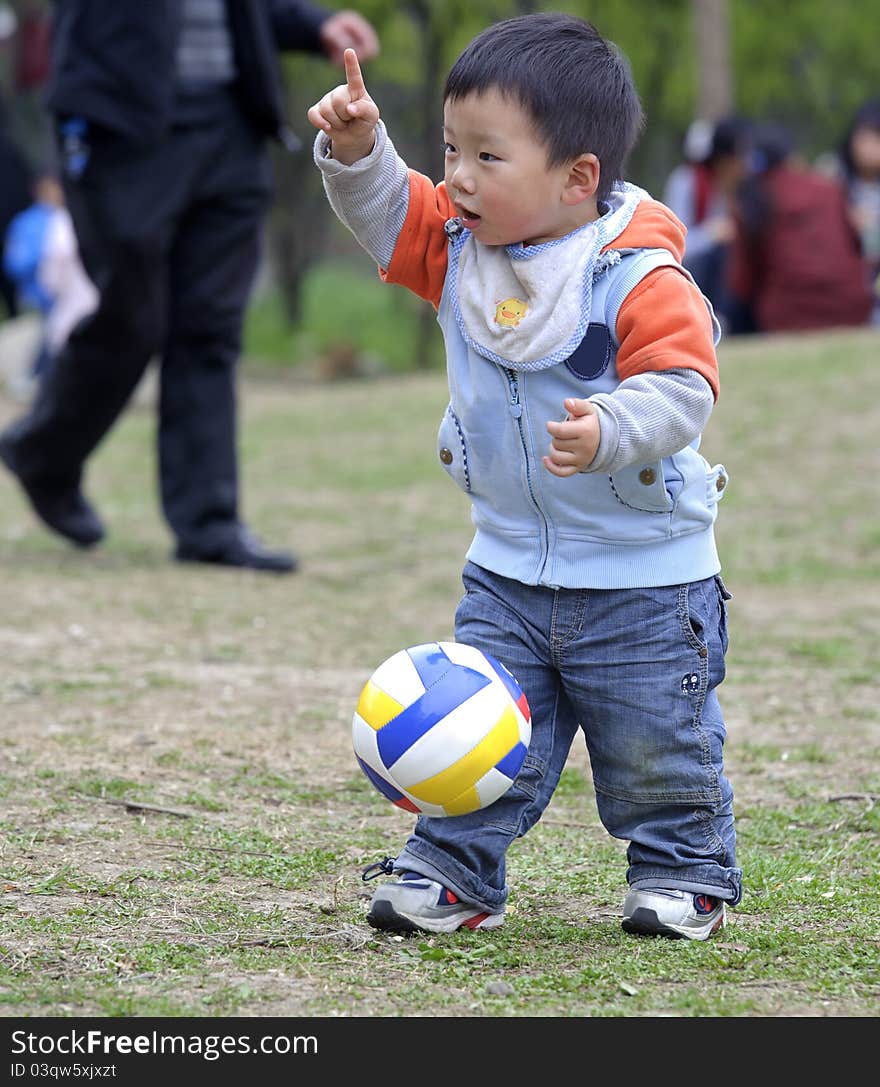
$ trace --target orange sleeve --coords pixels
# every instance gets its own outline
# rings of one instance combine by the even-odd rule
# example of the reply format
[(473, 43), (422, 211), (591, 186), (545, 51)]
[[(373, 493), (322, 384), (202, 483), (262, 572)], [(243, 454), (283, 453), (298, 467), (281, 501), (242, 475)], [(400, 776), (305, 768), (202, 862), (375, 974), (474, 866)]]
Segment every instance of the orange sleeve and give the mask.
[(640, 373), (669, 369), (695, 369), (709, 382), (716, 400), (719, 394), (719, 375), (710, 314), (705, 302), (687, 278), (674, 268), (662, 267), (647, 274), (628, 295), (619, 311), (616, 330), (619, 344), (617, 363), (618, 374), (622, 380)]
[(432, 304), (436, 309), (439, 305), (447, 269), (449, 240), (444, 229), (445, 222), (454, 215), (454, 209), (443, 182), (436, 186), (428, 177), (409, 169), (409, 203), (406, 217), (388, 269), (379, 269), (380, 278), (385, 282), (404, 286)]

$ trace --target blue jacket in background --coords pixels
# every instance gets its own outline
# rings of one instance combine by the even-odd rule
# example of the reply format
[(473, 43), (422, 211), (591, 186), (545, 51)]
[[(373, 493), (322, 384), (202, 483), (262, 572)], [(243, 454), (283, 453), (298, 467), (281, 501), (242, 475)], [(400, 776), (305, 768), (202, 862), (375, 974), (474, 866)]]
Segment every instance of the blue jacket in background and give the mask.
[(3, 270), (10, 281), (14, 284), (21, 304), (44, 313), (51, 308), (53, 298), (40, 283), (39, 271), (45, 247), (47, 230), (55, 209), (51, 204), (35, 203), (12, 219), (7, 229), (3, 249)]

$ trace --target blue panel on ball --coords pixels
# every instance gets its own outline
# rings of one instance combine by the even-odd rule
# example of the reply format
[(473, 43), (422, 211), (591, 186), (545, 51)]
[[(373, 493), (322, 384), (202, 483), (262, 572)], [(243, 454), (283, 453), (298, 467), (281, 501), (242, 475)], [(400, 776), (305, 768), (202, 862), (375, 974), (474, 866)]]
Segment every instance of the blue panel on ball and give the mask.
[(517, 682), (508, 670), (490, 655), (484, 652), (483, 654), (492, 666), (507, 689), (511, 696), (514, 702), (518, 702), (523, 693)]
[(432, 686), (452, 667), (452, 663), (438, 643), (434, 642), (412, 647), (407, 650), (407, 654), (412, 662), (423, 685), (426, 689)]
[(377, 790), (389, 800), (395, 802), (403, 798), (403, 794), (372, 769), (369, 765), (357, 756), (356, 757), (358, 762), (364, 773)]
[(522, 742), (518, 742), (504, 758), (497, 763), (495, 768), (499, 771), (512, 779), (515, 778), (521, 767), (527, 751), (526, 747)]
[(390, 767), (423, 735), (455, 708), (491, 682), (487, 676), (465, 666), (451, 666), (417, 699), (376, 733), (378, 750), (384, 766)]

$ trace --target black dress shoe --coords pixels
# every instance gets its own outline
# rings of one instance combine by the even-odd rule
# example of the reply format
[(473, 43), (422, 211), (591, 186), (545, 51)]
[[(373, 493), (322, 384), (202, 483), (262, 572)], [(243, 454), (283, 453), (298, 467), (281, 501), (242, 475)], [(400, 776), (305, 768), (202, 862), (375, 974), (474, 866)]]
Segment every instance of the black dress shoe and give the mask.
[(0, 458), (21, 486), (35, 513), (48, 527), (79, 547), (92, 547), (104, 538), (105, 530), (102, 522), (77, 485), (25, 477), (18, 472), (9, 440), (0, 434)]
[(269, 549), (248, 529), (241, 528), (236, 535), (211, 547), (201, 548), (192, 545), (178, 544), (174, 557), (180, 562), (194, 562), (243, 568), (278, 573), (287, 573), (295, 571), (298, 564), (294, 555), (289, 552)]

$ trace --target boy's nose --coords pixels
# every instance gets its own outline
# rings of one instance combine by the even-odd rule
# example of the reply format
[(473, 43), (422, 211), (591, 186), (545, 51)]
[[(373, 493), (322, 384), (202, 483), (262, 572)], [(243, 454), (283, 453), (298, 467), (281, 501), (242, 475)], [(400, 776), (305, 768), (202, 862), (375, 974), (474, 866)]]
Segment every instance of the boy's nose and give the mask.
[(458, 191), (472, 194), (475, 190), (474, 180), (469, 174), (467, 170), (460, 166), (453, 171), (450, 180), (451, 185)]

